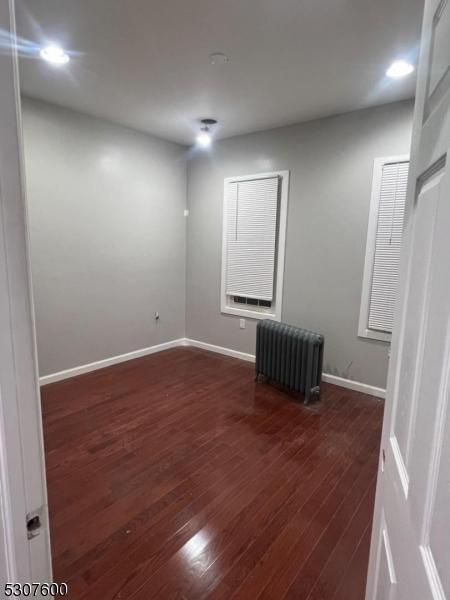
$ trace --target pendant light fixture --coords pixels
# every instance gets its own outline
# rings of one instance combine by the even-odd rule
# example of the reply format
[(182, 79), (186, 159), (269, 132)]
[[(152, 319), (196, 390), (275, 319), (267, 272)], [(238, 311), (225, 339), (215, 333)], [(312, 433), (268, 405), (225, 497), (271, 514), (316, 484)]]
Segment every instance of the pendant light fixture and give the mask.
[(210, 146), (212, 142), (211, 128), (218, 122), (214, 119), (206, 118), (201, 120), (201, 125), (200, 132), (196, 139), (198, 145), (204, 148), (206, 148)]

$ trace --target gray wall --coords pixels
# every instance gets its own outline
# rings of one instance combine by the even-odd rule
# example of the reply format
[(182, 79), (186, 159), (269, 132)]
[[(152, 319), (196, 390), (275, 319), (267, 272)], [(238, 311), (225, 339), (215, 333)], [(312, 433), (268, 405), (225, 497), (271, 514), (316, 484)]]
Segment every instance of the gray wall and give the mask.
[(330, 373), (385, 388), (388, 362), (388, 344), (357, 337), (359, 311), (374, 157), (409, 153), (413, 106), (412, 102), (403, 102), (263, 132), (237, 137), (216, 143), (210, 153), (193, 153), (188, 169), (188, 197), (187, 292), (186, 323), (187, 337), (254, 354), (256, 321), (247, 320), (246, 330), (239, 329), (239, 317), (220, 314), (220, 282), (223, 178), (280, 169), (290, 169), (290, 185), (282, 321), (323, 332), (326, 339), (324, 371)]
[[(186, 171), (185, 148), (129, 129), (40, 102), (23, 99), (23, 121), (32, 264), (40, 373), (44, 375), (181, 337), (185, 335), (185, 235)], [(153, 318), (154, 310), (162, 316), (157, 324)]]
[[(211, 152), (191, 152), (187, 175), (187, 199), (190, 212), (186, 236), (186, 148), (138, 132), (35, 100), (23, 99), (23, 124), (40, 375), (44, 375), (185, 336), (254, 354), (256, 322), (247, 318), (245, 330), (239, 329), (239, 318), (220, 314), (220, 283), (223, 177), (283, 169), (291, 170), (282, 320), (323, 332), (326, 338), (325, 372), (385, 387), (389, 345), (357, 337), (357, 330), (374, 157), (409, 152), (413, 102), (399, 103), (216, 142)], [(160, 313), (159, 323), (153, 319), (154, 310)]]

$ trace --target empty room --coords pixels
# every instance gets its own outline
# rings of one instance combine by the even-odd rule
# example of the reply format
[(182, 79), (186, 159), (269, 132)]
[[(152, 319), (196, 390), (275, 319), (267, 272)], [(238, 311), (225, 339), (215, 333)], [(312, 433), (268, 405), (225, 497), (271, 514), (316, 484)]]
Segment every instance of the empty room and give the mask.
[(65, 597), (75, 600), (202, 600), (450, 600), (450, 409), (450, 290), (449, 267), (450, 187), (447, 155), (450, 144), (450, 0), (302, 0), (134, 0), (0, 0), (0, 467), (0, 597)]

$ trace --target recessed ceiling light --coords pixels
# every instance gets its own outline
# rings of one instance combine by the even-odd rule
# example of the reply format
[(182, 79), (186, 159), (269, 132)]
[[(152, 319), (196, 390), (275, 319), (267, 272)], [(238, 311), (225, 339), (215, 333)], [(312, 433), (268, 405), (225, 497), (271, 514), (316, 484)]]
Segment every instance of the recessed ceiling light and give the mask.
[(414, 71), (414, 66), (411, 64), (403, 60), (397, 60), (392, 63), (386, 73), (387, 76), (394, 79), (398, 79), (406, 76), (410, 74)]
[(209, 119), (201, 119), (202, 126), (198, 135), (196, 139), (197, 144), (204, 148), (206, 148), (210, 146), (212, 142), (212, 136), (210, 130), (210, 128), (218, 122), (214, 119), (207, 118)]
[(41, 58), (50, 63), (54, 65), (62, 65), (68, 63), (70, 59), (69, 55), (61, 48), (55, 45), (49, 45), (41, 49), (40, 54)]
[(210, 60), (211, 64), (215, 65), (218, 64), (225, 64), (229, 62), (229, 58), (223, 53), (221, 52), (214, 52), (209, 55)]

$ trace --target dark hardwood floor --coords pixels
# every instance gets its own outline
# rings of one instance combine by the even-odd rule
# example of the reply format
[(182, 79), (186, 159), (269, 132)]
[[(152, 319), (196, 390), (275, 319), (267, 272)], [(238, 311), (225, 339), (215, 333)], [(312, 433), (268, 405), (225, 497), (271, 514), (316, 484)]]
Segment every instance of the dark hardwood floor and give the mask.
[(70, 599), (125, 600), (184, 599), (363, 600), (364, 594), (383, 404), (372, 397), (323, 383), (322, 401), (308, 407), (269, 385), (254, 383), (252, 364), (191, 348), (178, 348), (43, 387), (42, 391), (54, 570), (55, 581), (68, 581)]

